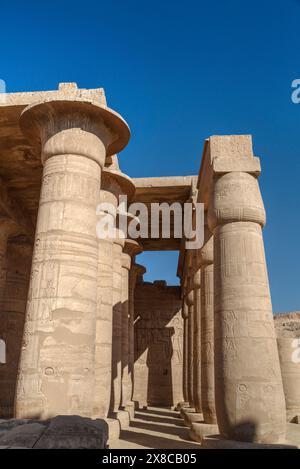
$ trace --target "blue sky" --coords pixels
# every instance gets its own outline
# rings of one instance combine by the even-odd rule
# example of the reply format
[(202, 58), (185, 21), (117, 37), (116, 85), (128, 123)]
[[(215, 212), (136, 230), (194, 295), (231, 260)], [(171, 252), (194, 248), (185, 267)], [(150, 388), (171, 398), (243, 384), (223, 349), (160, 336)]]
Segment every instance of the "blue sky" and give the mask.
[[(109, 106), (119, 111), (129, 123), (132, 133), (130, 144), (120, 155), (120, 163), (123, 171), (134, 177), (197, 174), (200, 162), (203, 140), (211, 134), (253, 134), (254, 153), (261, 158), (263, 172), (260, 182), (268, 218), (265, 234), (265, 241), (274, 311), (300, 310), (299, 202), (300, 148), (300, 106), (291, 102), (291, 81), (300, 77), (299, 33), (300, 2), (295, 0), (253, 0), (249, 2), (238, 0), (218, 0), (211, 2), (195, 0), (176, 1), (166, 0), (113, 0), (57, 1), (10, 1), (1, 4), (1, 66), (0, 77), (7, 82), (7, 92), (19, 91), (56, 89), (59, 82), (76, 81), (80, 87), (105, 87)], [(147, 280), (167, 279), (169, 283), (175, 283), (177, 256), (173, 253), (145, 253), (139, 258), (148, 268)]]

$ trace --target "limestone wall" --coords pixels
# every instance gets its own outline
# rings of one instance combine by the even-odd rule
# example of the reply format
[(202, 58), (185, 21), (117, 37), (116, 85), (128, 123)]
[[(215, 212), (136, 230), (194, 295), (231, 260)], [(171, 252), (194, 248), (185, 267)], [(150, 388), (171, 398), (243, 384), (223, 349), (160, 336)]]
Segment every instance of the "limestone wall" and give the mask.
[(135, 292), (135, 360), (134, 383), (134, 400), (138, 401), (141, 406), (151, 405), (164, 406), (171, 406), (182, 400), (182, 370), (183, 348), (183, 321), (181, 315), (181, 307), (180, 288), (176, 286), (168, 286), (162, 280), (151, 283), (145, 282), (137, 285)]

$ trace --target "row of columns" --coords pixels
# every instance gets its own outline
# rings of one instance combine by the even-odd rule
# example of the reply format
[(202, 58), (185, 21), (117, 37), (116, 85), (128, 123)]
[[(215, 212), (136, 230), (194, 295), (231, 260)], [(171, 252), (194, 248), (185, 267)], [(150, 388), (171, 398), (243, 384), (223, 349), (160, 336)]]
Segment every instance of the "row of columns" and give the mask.
[[(15, 401), (15, 417), (20, 418), (37, 418), (46, 419), (58, 415), (74, 414), (95, 418), (119, 417), (122, 412), (133, 415), (134, 356), (133, 335), (134, 292), (136, 277), (142, 267), (135, 263), (135, 256), (142, 250), (137, 242), (120, 236), (113, 238), (99, 239), (96, 235), (97, 217), (104, 217), (106, 212), (98, 208), (99, 203), (108, 202), (117, 210), (120, 194), (127, 194), (130, 201), (135, 189), (133, 182), (119, 170), (115, 154), (125, 146), (129, 138), (129, 130), (124, 120), (115, 112), (94, 102), (58, 100), (43, 102), (30, 106), (23, 111), (20, 121), (21, 128), (35, 149), (40, 152), (43, 165), (43, 172), (28, 294), (21, 357), (19, 365)], [(0, 244), (0, 302), (3, 289), (2, 268), (7, 240), (6, 231), (2, 228)], [(2, 403), (2, 388), (0, 388), (0, 400)]]
[[(185, 402), (181, 404), (181, 412), (186, 424), (191, 427), (191, 438), (201, 441), (209, 434), (220, 434), (221, 438), (250, 442), (275, 443), (284, 441), (286, 428), (285, 406), (270, 295), (262, 233), (265, 222), (265, 214), (256, 175), (250, 171), (244, 172), (231, 169), (227, 162), (221, 171), (215, 173), (208, 207), (205, 216), (206, 222), (204, 244), (198, 251), (186, 250), (185, 268), (182, 280), (182, 314), (184, 322), (184, 345), (183, 390)], [(250, 164), (245, 160), (233, 163), (244, 167)]]

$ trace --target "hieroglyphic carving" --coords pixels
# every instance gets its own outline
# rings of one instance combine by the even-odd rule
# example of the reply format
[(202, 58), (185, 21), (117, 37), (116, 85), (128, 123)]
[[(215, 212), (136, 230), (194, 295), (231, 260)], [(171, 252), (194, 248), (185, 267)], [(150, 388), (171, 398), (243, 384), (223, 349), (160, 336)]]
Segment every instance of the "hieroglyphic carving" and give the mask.
[[(142, 402), (160, 403), (170, 405), (182, 399), (182, 383), (183, 339), (183, 321), (181, 315), (181, 301), (178, 294), (178, 288), (145, 284), (136, 286), (135, 304), (136, 308), (135, 315), (136, 319), (135, 326), (135, 399)], [(148, 377), (144, 375), (148, 372)]]

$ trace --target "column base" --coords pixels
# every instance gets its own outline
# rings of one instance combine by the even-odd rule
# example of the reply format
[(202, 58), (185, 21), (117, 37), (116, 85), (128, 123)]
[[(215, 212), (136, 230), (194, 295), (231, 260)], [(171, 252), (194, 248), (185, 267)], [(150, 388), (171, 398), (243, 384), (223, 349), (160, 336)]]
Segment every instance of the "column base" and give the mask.
[(203, 418), (203, 414), (201, 413), (196, 412), (195, 408), (187, 407), (182, 407), (180, 411), (180, 414), (184, 421), (184, 423), (187, 427), (191, 427), (192, 423), (195, 422), (200, 422), (198, 423), (204, 422)]
[(184, 402), (180, 402), (175, 406), (175, 410), (179, 411), (182, 409), (180, 408), (185, 408), (189, 407), (189, 402), (183, 401)]
[(180, 412), (181, 417), (184, 418), (185, 413), (190, 413), (194, 412), (195, 414), (195, 408), (193, 407), (189, 407), (190, 406), (186, 407), (181, 407)]
[(187, 413), (183, 413), (183, 417), (184, 423), (187, 427), (191, 428), (191, 427), (194, 422), (198, 422), (199, 423), (203, 422), (203, 415), (202, 413), (190, 412), (185, 412)]
[(149, 405), (145, 402), (137, 401), (133, 401), (135, 402), (136, 410), (147, 410), (148, 406)]
[(116, 412), (113, 412), (110, 416), (111, 419), (116, 420), (119, 422), (121, 430), (128, 428), (130, 424), (130, 419), (129, 412), (125, 410), (120, 410)]
[(216, 424), (208, 424), (203, 422), (199, 423), (197, 422), (193, 422), (191, 426), (190, 435), (191, 439), (198, 442), (202, 443), (204, 437), (218, 435), (219, 433), (218, 425)]
[(108, 426), (108, 443), (113, 440), (119, 439), (120, 435), (121, 427), (120, 422), (118, 419), (114, 418), (106, 418), (104, 419)]
[(127, 413), (128, 412), (130, 420), (132, 420), (134, 418), (135, 408), (136, 405), (134, 401), (129, 401), (126, 405), (124, 409)]
[(224, 439), (219, 435), (214, 436), (207, 436), (203, 437), (202, 442), (202, 447), (208, 449), (299, 449), (300, 446), (289, 441), (284, 441), (280, 443), (268, 444), (245, 442), (233, 440), (228, 440)]

